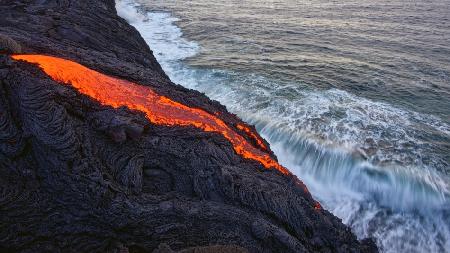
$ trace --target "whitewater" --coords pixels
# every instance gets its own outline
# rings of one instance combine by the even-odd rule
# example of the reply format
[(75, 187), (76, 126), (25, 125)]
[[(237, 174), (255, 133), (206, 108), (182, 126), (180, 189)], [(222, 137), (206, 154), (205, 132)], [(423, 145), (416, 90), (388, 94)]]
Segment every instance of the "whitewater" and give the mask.
[[(141, 4), (131, 0), (116, 0), (116, 6), (119, 14), (138, 30), (153, 51), (156, 58), (173, 82), (204, 92), (207, 96), (224, 104), (229, 110), (256, 127), (258, 131), (269, 143), (282, 164), (304, 181), (313, 195), (322, 205), (349, 225), (359, 238), (374, 237), (382, 252), (450, 252), (450, 180), (445, 171), (447, 167), (440, 156), (435, 154), (428, 144), (416, 138), (418, 126), (444, 136), (450, 137), (450, 126), (438, 117), (408, 110), (383, 102), (361, 97), (338, 88), (316, 89), (296, 83), (273, 79), (256, 73), (243, 73), (238, 71), (192, 66), (186, 60), (197, 56), (203, 50), (199, 44), (186, 38), (177, 23), (179, 19), (169, 12), (150, 10)], [(412, 148), (395, 149), (391, 147), (394, 142), (403, 147), (408, 147), (408, 143), (417, 144)], [(420, 155), (432, 161), (424, 165), (414, 158)], [(384, 165), (383, 160), (398, 160), (402, 162), (397, 165), (391, 163)], [(372, 148), (376, 142), (377, 149)]]

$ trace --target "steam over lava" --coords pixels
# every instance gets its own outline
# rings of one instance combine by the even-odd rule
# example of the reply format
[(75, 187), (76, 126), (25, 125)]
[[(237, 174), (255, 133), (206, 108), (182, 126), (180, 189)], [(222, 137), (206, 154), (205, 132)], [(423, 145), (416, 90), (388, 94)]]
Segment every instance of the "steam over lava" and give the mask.
[(248, 141), (227, 125), (220, 119), (215, 116), (197, 108), (192, 108), (172, 100), (167, 97), (159, 95), (149, 87), (140, 85), (135, 83), (105, 75), (83, 66), (75, 62), (55, 57), (40, 55), (13, 55), (12, 58), (16, 60), (22, 60), (31, 63), (38, 64), (46, 74), (56, 81), (71, 85), (81, 93), (86, 95), (98, 101), (102, 104), (111, 106), (115, 108), (125, 106), (131, 109), (144, 112), (149, 121), (155, 124), (169, 126), (193, 126), (207, 132), (214, 132), (219, 133), (229, 140), (233, 147), (236, 153), (247, 159), (251, 159), (259, 162), (268, 169), (274, 168), (285, 174), (291, 174), (287, 169), (282, 166), (267, 153), (267, 149), (263, 141), (247, 127), (243, 125), (237, 125), (238, 129), (242, 130), (251, 138), (255, 140), (258, 148), (254, 146)]

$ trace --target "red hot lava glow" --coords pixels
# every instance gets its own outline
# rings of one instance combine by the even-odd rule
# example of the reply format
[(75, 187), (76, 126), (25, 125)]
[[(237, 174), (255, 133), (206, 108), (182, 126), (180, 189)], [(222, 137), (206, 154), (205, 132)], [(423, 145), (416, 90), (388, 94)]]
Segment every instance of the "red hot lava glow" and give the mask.
[(159, 95), (149, 87), (141, 85), (128, 81), (108, 76), (85, 67), (75, 62), (59, 58), (41, 55), (13, 55), (12, 58), (16, 60), (20, 60), (39, 65), (45, 73), (51, 77), (55, 81), (71, 85), (81, 93), (90, 97), (100, 102), (101, 104), (111, 106), (115, 108), (125, 106), (133, 110), (138, 110), (144, 112), (149, 121), (155, 124), (167, 126), (192, 126), (200, 129), (206, 132), (212, 132), (219, 133), (227, 139), (232, 145), (236, 153), (247, 159), (251, 159), (261, 163), (266, 169), (276, 169), (282, 173), (288, 175), (292, 174), (287, 169), (282, 166), (267, 153), (267, 149), (263, 141), (247, 127), (243, 125), (237, 125), (238, 129), (245, 132), (250, 137), (256, 141), (258, 148), (254, 146), (248, 141), (227, 125), (220, 119), (215, 116), (197, 108), (192, 108), (172, 100), (167, 97)]

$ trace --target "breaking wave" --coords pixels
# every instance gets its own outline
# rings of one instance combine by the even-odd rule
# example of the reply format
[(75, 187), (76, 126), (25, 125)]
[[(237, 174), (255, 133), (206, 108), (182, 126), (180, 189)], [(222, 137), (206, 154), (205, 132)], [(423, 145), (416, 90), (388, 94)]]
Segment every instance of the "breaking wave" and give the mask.
[(384, 103), (371, 101), (338, 89), (318, 90), (296, 83), (288, 83), (269, 79), (250, 73), (192, 67), (183, 60), (196, 55), (202, 51), (199, 45), (182, 37), (182, 30), (174, 23), (179, 20), (167, 12), (150, 12), (132, 0), (116, 0), (118, 13), (139, 31), (154, 52), (156, 58), (173, 81), (186, 87), (198, 90), (227, 106), (230, 111), (256, 126), (260, 134), (268, 140), (281, 163), (304, 181), (315, 198), (352, 228), (359, 238), (374, 237), (382, 252), (450, 252), (450, 182), (447, 162), (426, 139), (437, 139), (450, 140), (450, 126), (438, 118), (413, 112)]

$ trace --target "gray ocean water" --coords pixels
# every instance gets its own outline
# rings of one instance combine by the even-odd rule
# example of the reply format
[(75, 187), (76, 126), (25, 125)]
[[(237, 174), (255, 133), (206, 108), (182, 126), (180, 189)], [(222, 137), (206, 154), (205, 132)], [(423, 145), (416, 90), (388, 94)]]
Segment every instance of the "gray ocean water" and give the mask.
[(341, 2), (280, 0), (276, 1), (237, 0), (229, 1), (203, 0), (184, 1), (166, 0), (116, 0), (118, 13), (135, 26), (150, 46), (164, 69), (174, 82), (202, 92), (226, 105), (228, 109), (256, 126), (261, 135), (267, 139), (281, 162), (302, 179), (320, 202), (352, 228), (359, 238), (374, 237), (382, 252), (450, 252), (450, 1), (370, 1), (362, 0)]

